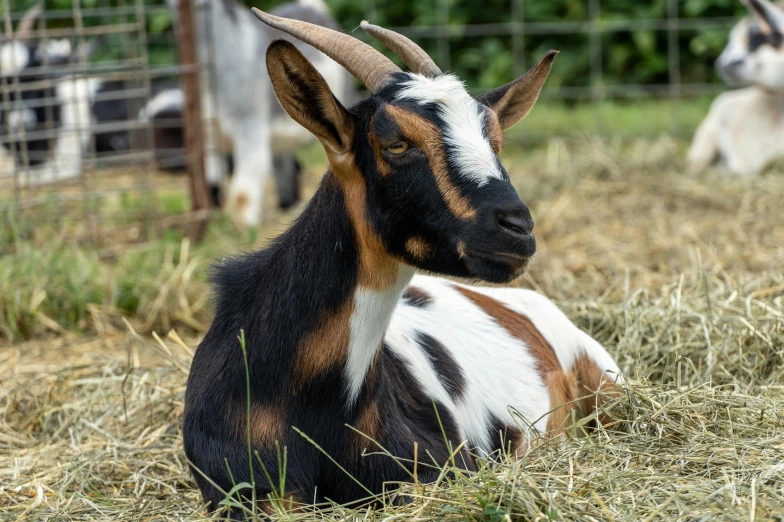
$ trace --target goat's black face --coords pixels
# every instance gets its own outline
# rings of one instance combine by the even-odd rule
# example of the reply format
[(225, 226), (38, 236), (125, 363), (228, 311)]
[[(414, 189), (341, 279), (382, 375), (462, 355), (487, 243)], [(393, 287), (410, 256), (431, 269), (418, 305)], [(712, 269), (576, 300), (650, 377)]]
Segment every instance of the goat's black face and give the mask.
[[(312, 65), (290, 44), (280, 41), (272, 43), (267, 54), (267, 66), (276, 92), (286, 112), (320, 138), (343, 189), (360, 235), (368, 229), (379, 238), (388, 255), (421, 269), (454, 276), (473, 277), (492, 282), (508, 282), (523, 273), (536, 249), (532, 218), (527, 206), (521, 201), (498, 157), (503, 143), (503, 130), (520, 120), (532, 108), (545, 81), (556, 53), (548, 53), (531, 71), (517, 80), (475, 99), (469, 95), (462, 82), (452, 75), (425, 76), (411, 73), (395, 73), (384, 87), (350, 111), (341, 106)], [(360, 241), (370, 242), (365, 235)]]
[(451, 75), (430, 79), (415, 75), (401, 74), (399, 80), (358, 108), (357, 121), (366, 123), (355, 138), (354, 154), (367, 182), (367, 213), (390, 254), (418, 268), (454, 276), (473, 277), (492, 282), (506, 282), (520, 275), (535, 252), (534, 224), (527, 206), (521, 201), (497, 155), (502, 146), (503, 136), (498, 117), (487, 105), (469, 96), (462, 83)]

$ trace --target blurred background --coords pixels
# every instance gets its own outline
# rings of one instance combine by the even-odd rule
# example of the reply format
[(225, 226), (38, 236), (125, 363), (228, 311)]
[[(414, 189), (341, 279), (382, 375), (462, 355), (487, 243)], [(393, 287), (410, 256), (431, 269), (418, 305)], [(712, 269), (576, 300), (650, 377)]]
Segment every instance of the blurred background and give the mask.
[[(754, 248), (737, 243), (737, 230), (748, 210), (747, 235), (758, 228), (775, 229), (779, 191), (775, 176), (763, 176), (753, 183), (733, 178), (684, 176), (684, 156), (692, 135), (716, 95), (725, 90), (712, 66), (726, 43), (730, 29), (747, 11), (738, 0), (656, 0), (635, 3), (616, 0), (395, 0), (326, 0), (327, 7), (344, 31), (370, 42), (358, 26), (363, 18), (400, 32), (420, 43), (444, 70), (455, 72), (477, 94), (522, 75), (548, 48), (562, 51), (533, 114), (507, 134), (504, 159), (524, 200), (534, 208), (541, 256), (523, 283), (567, 303), (621, 291), (625, 297), (641, 286), (669, 283), (706, 255), (722, 269), (735, 262), (743, 271), (765, 269), (781, 257), (775, 232), (753, 240)], [(122, 332), (127, 318), (143, 332), (180, 326), (197, 338), (208, 326), (212, 311), (207, 281), (208, 265), (217, 258), (260, 245), (284, 228), (302, 207), (280, 211), (269, 179), (262, 227), (239, 228), (219, 210), (199, 209), (185, 167), (197, 161), (180, 134), (178, 144), (156, 150), (154, 123), (141, 116), (150, 100), (163, 90), (180, 88), (180, 79), (198, 70), (198, 65), (181, 66), (174, 12), (163, 0), (46, 0), (29, 41), (38, 46), (69, 41), (68, 59), (58, 62), (58, 52), (18, 73), (2, 72), (2, 109), (13, 109), (27, 91), (44, 109), (63, 76), (118, 85), (95, 93), (110, 121), (92, 121), (81, 131), (90, 134), (77, 162), (67, 162), (68, 175), (35, 181), (32, 150), (20, 155), (18, 129), (3, 119), (6, 156), (18, 156), (0, 174), (0, 342), (14, 343), (70, 333)], [(309, 198), (326, 166), (318, 144), (295, 152), (304, 167), (303, 199)], [(29, 0), (3, 0), (4, 43), (13, 42), (12, 31), (35, 4)], [(63, 131), (49, 121), (24, 139), (49, 143)], [(271, 10), (281, 2), (248, 0), (244, 3)], [(163, 126), (182, 127), (182, 113), (165, 118)], [(750, 192), (765, 198), (752, 213)], [(194, 2), (204, 11), (220, 3)], [(194, 235), (194, 223), (204, 225), (207, 216), (210, 224)]]

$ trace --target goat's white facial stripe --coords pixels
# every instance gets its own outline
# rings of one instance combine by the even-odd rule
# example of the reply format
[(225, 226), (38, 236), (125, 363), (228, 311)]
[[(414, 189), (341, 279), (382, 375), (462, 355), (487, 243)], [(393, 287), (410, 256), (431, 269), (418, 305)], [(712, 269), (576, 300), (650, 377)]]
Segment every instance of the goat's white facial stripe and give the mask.
[(403, 88), (396, 94), (396, 98), (416, 101), (419, 105), (434, 104), (438, 109), (439, 115), (444, 123), (444, 141), (450, 148), (460, 175), (472, 180), (481, 186), (488, 182), (490, 178), (504, 179), (496, 157), (488, 140), (484, 135), (485, 121), (485, 109), (469, 95), (463, 83), (453, 75), (444, 75), (431, 79), (418, 74), (408, 73), (410, 80), (403, 83)]

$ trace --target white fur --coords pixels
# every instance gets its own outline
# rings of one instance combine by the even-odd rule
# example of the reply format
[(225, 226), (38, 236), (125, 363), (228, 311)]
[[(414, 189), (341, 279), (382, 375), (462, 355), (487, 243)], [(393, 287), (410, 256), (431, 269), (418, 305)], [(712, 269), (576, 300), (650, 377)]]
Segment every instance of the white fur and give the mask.
[(328, 13), (328, 8), (323, 0), (298, 0), (297, 3), (303, 6), (309, 7), (322, 12), (323, 13)]
[(69, 39), (62, 39), (48, 40), (45, 45), (43, 42), (39, 48), (39, 54), (44, 54), (49, 61), (60, 60), (66, 60), (72, 55), (73, 51), (71, 43)]
[[(91, 107), (97, 91), (103, 82), (93, 78), (85, 79), (65, 78), (57, 83), (55, 90), (57, 100), (61, 108), (61, 125), (56, 131), (55, 146), (50, 159), (41, 165), (32, 168), (19, 180), (22, 185), (34, 185), (71, 179), (81, 174), (83, 154), (91, 139), (91, 127), (93, 123)], [(15, 165), (15, 170), (20, 167)]]
[[(490, 433), (494, 421), (518, 427), (526, 433), (546, 431), (547, 415), (553, 408), (550, 402), (548, 389), (537, 369), (537, 362), (522, 340), (511, 335), (491, 317), (456, 289), (457, 284), (440, 278), (417, 275), (409, 283), (426, 292), (433, 299), (426, 307), (415, 307), (401, 300), (392, 315), (383, 341), (400, 360), (406, 363), (413, 376), (427, 396), (443, 405), (456, 421), (461, 437), (483, 454), (492, 451)], [(579, 329), (548, 299), (534, 292), (520, 289), (470, 287), (473, 291), (487, 295), (501, 302), (508, 308), (529, 318), (555, 351), (562, 368), (568, 372), (578, 356), (586, 353), (613, 381), (622, 382), (619, 368), (607, 351), (597, 342)], [(350, 395), (353, 402), (359, 392), (380, 341), (379, 332), (386, 323), (384, 319), (405, 277), (401, 277), (394, 289), (382, 295), (362, 290), (355, 295), (356, 321), (352, 316), (352, 345), (346, 370), (350, 385)], [(456, 401), (446, 390), (433, 363), (417, 342), (418, 334), (426, 334), (443, 345), (461, 369), (466, 385), (463, 396)], [(355, 336), (357, 325), (368, 330), (365, 334)]]
[(714, 160), (718, 160), (718, 166), (724, 173), (748, 176), (756, 174), (772, 161), (784, 157), (784, 95), (772, 93), (755, 87), (723, 93), (715, 100), (707, 116), (698, 128), (688, 154), (687, 162), (689, 171), (695, 173), (707, 168)]
[(12, 129), (28, 128), (35, 125), (37, 122), (37, 118), (35, 112), (31, 109), (19, 109), (10, 111), (7, 119), (9, 127)]
[(418, 74), (408, 73), (411, 79), (403, 83), (403, 87), (397, 95), (398, 99), (414, 100), (422, 105), (433, 104), (438, 108), (438, 112), (444, 123), (444, 141), (450, 148), (450, 156), (457, 166), (459, 174), (481, 186), (487, 183), (491, 178), (504, 179), (497, 157), (484, 133), (485, 123), (485, 110), (467, 91), (463, 82), (451, 74), (442, 75), (435, 78), (428, 78)]
[(140, 111), (139, 118), (142, 121), (147, 121), (148, 118), (153, 118), (158, 114), (165, 111), (181, 111), (184, 104), (184, 95), (182, 89), (165, 89), (152, 98)]
[(354, 311), (350, 320), (350, 338), (346, 368), (346, 378), (349, 384), (348, 393), (348, 406), (352, 406), (358, 396), (375, 355), (383, 342), (385, 330), (396, 307), (402, 293), (410, 281), (414, 273), (414, 269), (401, 264), (396, 282), (391, 287), (381, 291), (360, 287), (355, 291), (354, 300)]
[(0, 73), (4, 76), (12, 76), (17, 74), (28, 66), (29, 62), (29, 51), (27, 46), (20, 42), (16, 41), (12, 41), (5, 44), (0, 47)]

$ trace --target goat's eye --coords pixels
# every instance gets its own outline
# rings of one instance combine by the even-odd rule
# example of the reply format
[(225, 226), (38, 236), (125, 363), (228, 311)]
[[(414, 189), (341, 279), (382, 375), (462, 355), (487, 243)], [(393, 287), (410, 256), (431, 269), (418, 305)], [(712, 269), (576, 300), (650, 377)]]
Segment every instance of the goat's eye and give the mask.
[(409, 150), (409, 145), (406, 141), (402, 141), (391, 144), (393, 145), (386, 148), (386, 152), (391, 154), (396, 155), (402, 154)]

